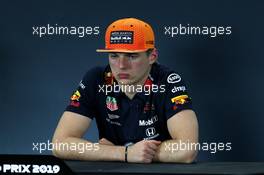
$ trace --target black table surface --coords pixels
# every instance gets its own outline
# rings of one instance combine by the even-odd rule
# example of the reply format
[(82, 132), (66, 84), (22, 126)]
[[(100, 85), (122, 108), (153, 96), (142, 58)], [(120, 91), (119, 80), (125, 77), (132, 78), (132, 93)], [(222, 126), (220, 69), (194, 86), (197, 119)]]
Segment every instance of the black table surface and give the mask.
[(140, 164), (133, 163), (111, 162), (100, 162), (78, 161), (64, 161), (70, 168), (74, 173), (79, 174), (264, 174), (264, 162), (198, 162), (191, 164), (182, 164), (162, 163)]

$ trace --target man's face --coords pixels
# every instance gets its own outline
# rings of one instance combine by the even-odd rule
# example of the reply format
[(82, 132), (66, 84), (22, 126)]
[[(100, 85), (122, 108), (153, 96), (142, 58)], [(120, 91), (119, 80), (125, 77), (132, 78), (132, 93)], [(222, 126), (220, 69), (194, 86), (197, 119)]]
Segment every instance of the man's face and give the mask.
[(148, 55), (146, 52), (132, 53), (122, 53), (116, 52), (114, 53), (109, 53), (109, 63), (113, 74), (115, 78), (118, 82), (119, 84), (128, 85), (134, 85), (142, 83), (141, 81), (147, 76), (148, 76), (151, 66), (155, 61), (156, 58), (152, 53)]

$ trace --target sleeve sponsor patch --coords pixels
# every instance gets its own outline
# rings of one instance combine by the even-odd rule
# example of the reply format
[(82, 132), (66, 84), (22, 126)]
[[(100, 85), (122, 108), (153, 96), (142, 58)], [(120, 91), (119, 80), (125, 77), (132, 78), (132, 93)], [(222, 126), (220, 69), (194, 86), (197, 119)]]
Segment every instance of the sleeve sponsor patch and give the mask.
[(172, 110), (177, 110), (180, 105), (183, 105), (189, 102), (190, 102), (190, 97), (189, 99), (188, 95), (179, 95), (181, 96), (177, 96), (173, 98), (171, 98), (171, 102), (175, 105), (172, 106)]
[(71, 100), (74, 101), (79, 101), (79, 99), (81, 96), (80, 92), (78, 90), (76, 91), (75, 92), (71, 97)]
[(178, 96), (171, 98), (171, 102), (177, 104), (185, 104), (188, 100), (189, 99), (188, 95), (181, 95), (179, 96)]
[(177, 74), (175, 73), (171, 73), (167, 78), (167, 82), (170, 83), (177, 83), (181, 81), (181, 77)]
[(75, 107), (79, 107), (80, 105), (79, 98), (80, 100), (81, 95), (79, 91), (77, 89), (73, 95), (72, 95), (70, 99), (71, 99), (70, 105)]

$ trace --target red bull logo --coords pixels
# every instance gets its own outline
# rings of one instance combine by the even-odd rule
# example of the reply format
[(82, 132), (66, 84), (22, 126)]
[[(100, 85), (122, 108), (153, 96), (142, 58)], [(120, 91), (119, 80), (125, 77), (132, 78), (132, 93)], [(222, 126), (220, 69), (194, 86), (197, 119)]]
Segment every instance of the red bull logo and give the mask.
[(171, 98), (171, 102), (176, 104), (171, 108), (174, 110), (175, 110), (179, 107), (176, 106), (181, 105), (182, 105), (188, 102), (189, 101), (189, 97), (186, 95), (179, 95), (181, 96), (177, 96), (173, 98)]
[(79, 107), (80, 105), (79, 99), (81, 96), (80, 92), (78, 90), (76, 91), (75, 92), (71, 97), (71, 101), (70, 105), (75, 107)]
[(79, 99), (81, 96), (79, 91), (78, 90), (71, 96), (71, 100), (74, 101), (79, 101)]

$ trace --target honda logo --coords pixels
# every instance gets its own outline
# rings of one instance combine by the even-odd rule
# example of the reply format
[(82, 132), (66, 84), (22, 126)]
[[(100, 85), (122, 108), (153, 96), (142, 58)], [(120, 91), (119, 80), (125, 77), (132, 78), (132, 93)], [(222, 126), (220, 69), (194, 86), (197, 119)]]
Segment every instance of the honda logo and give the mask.
[(149, 137), (155, 135), (156, 132), (154, 127), (150, 127), (152, 128), (147, 128), (146, 131), (146, 135)]

